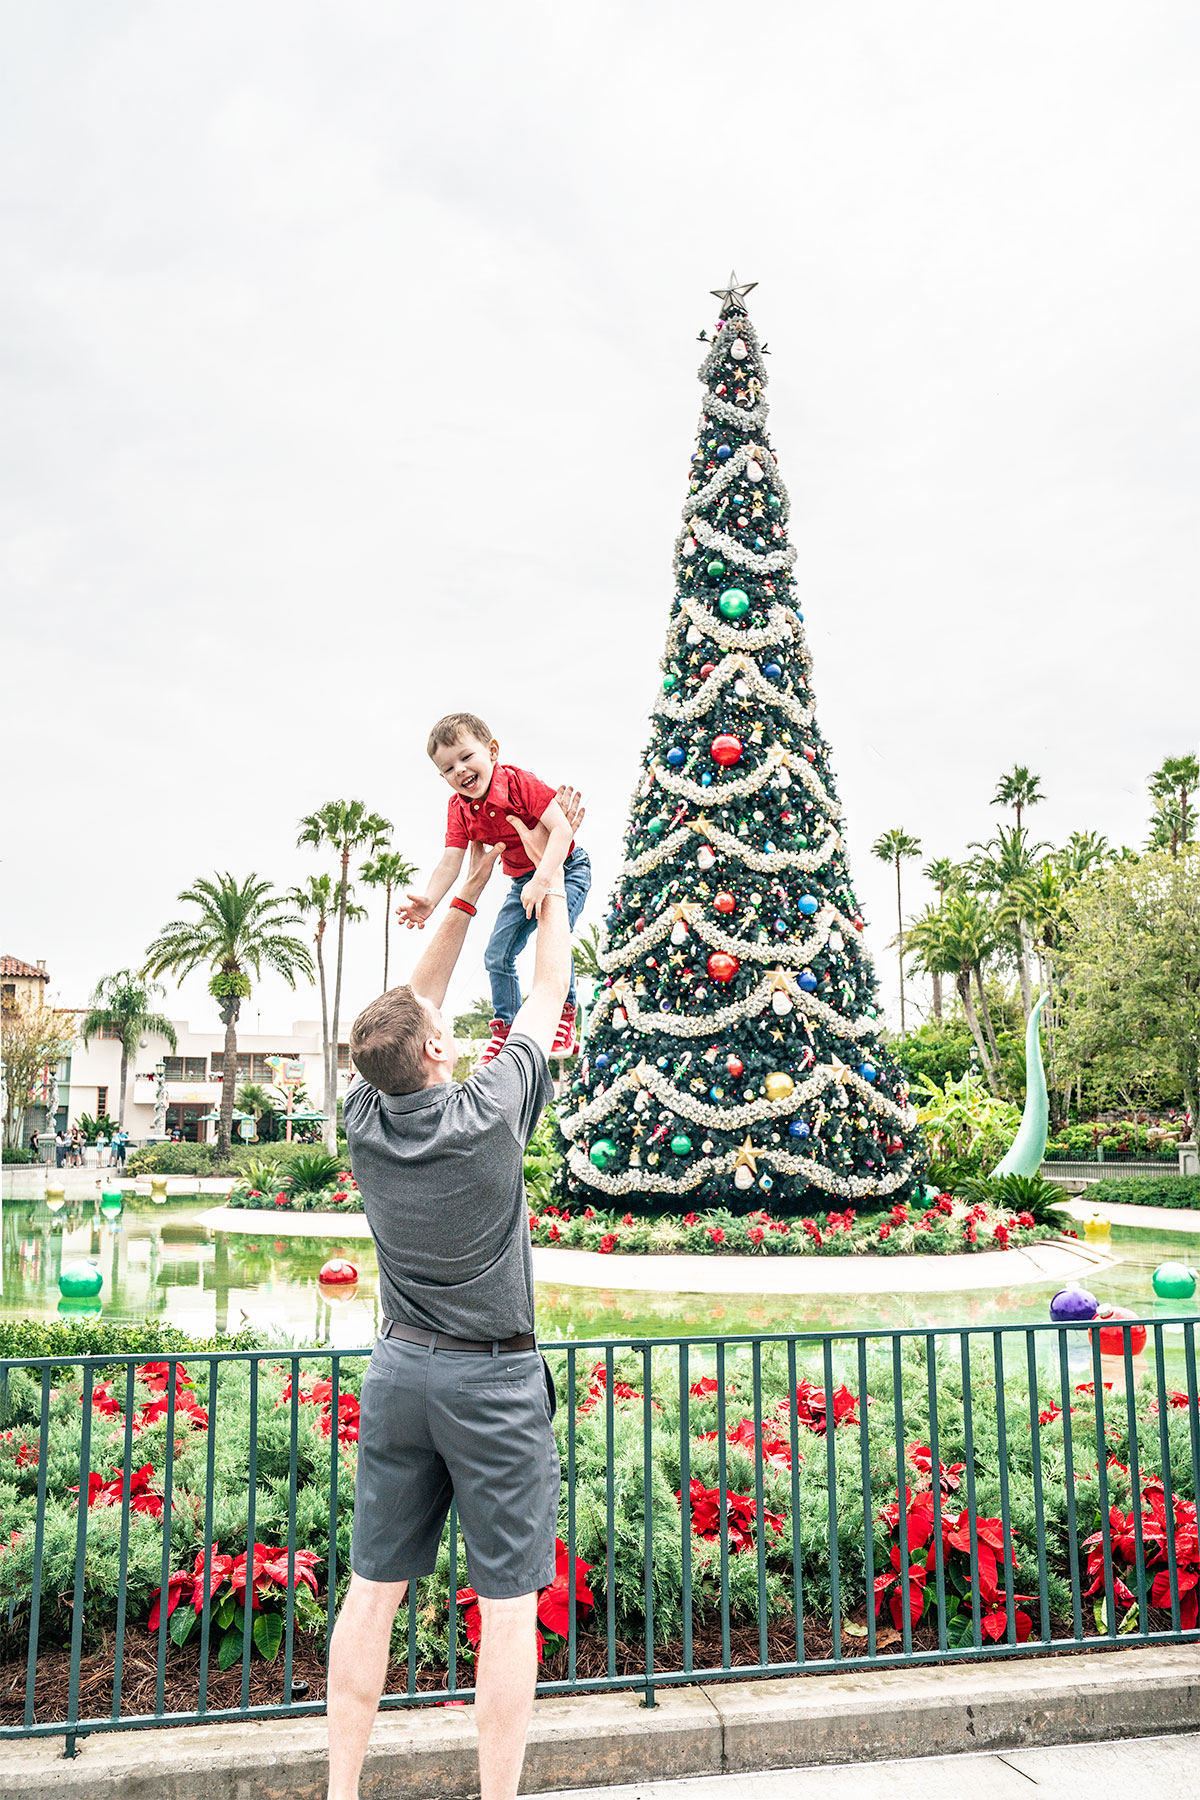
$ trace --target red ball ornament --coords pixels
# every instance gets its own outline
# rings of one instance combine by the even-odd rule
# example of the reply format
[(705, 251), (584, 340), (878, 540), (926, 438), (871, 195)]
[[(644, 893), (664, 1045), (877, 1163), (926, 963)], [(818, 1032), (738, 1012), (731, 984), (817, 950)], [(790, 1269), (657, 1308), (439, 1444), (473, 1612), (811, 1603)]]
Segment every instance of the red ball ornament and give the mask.
[(803, 750), (803, 754), (810, 763), (815, 763), (815, 751), (810, 747), (805, 746)]
[(710, 750), (713, 760), (722, 766), (731, 766), (739, 761), (743, 753), (742, 741), (732, 734), (723, 734), (716, 737), (711, 743)]
[[(1101, 1325), (1098, 1335), (1101, 1355), (1121, 1358), (1124, 1354), (1126, 1332), (1116, 1327), (1116, 1321), (1136, 1320), (1137, 1314), (1130, 1309), (1114, 1305), (1107, 1314), (1108, 1326)], [(1147, 1336), (1146, 1327), (1140, 1323), (1129, 1326), (1128, 1334), (1131, 1355), (1136, 1356), (1144, 1352)]]
[(636, 932), (641, 933), (645, 928), (646, 923), (644, 915), (638, 917), (634, 922), (634, 928)]
[(713, 903), (714, 909), (722, 914), (732, 914), (737, 906), (734, 896), (728, 892), (722, 891), (715, 896)]
[(726, 953), (718, 951), (711, 954), (707, 960), (708, 975), (713, 979), (724, 983), (733, 979), (740, 967), (738, 959)]
[(333, 1285), (340, 1285), (357, 1282), (359, 1278), (358, 1270), (354, 1264), (346, 1259), (334, 1257), (328, 1260), (320, 1268), (318, 1279), (322, 1284)]
[(707, 662), (701, 666), (700, 673), (702, 679), (706, 679), (714, 672), (716, 665), (712, 662)]
[(735, 1080), (739, 1079), (744, 1071), (744, 1065), (741, 1059), (731, 1054), (727, 1059), (726, 1066), (729, 1076)]

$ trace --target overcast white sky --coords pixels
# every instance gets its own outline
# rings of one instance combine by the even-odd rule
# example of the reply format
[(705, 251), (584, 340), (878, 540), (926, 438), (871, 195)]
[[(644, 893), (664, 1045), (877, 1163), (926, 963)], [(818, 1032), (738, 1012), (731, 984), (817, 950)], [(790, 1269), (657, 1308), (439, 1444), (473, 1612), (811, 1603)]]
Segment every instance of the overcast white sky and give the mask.
[[(320, 865), (294, 846), (297, 817), (330, 797), (360, 796), (395, 821), (397, 847), (428, 868), (439, 846), (445, 791), (423, 758), (427, 723), (451, 707), (482, 710), (510, 759), (587, 790), (597, 920), (616, 867), (672, 592), (671, 555), (697, 419), (698, 330), (715, 319), (709, 292), (736, 265), (770, 348), (772, 435), (787, 484), (819, 708), (847, 812), (852, 870), (890, 997), (891, 886), (868, 846), (896, 823), (951, 856), (989, 829), (994, 781), (1016, 760), (1038, 769), (1050, 799), (1030, 821), (1056, 841), (1076, 826), (1141, 843), (1148, 769), (1197, 743), (1200, 438), (1200, 14), (1185, 0), (858, 3), (379, 4), (9, 2), (0, 65), (0, 584), (6, 620), (4, 950), (49, 962), (55, 994), (78, 1005), (101, 972), (136, 960), (197, 873), (256, 870), (286, 885)], [(379, 911), (350, 937), (346, 1017), (378, 990)], [(243, 1017), (248, 1030), (315, 1015), (315, 999), (266, 983)], [(200, 977), (168, 1005), (204, 1030), (217, 1022)]]

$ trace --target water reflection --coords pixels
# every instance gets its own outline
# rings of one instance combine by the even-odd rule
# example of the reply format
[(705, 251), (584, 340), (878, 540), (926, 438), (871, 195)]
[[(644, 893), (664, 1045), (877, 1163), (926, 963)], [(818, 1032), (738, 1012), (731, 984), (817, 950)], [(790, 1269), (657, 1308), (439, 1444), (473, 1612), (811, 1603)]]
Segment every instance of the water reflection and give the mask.
[[(65, 1261), (93, 1258), (104, 1272), (101, 1316), (115, 1322), (161, 1318), (197, 1334), (225, 1333), (248, 1325), (298, 1343), (369, 1344), (379, 1326), (378, 1270), (370, 1240), (213, 1232), (196, 1222), (212, 1201), (198, 1196), (161, 1205), (130, 1197), (120, 1215), (107, 1220), (89, 1200), (52, 1211), (42, 1202), (5, 1202), (0, 1240), (0, 1317), (49, 1318), (59, 1312), (58, 1276)], [(538, 1326), (543, 1339), (831, 1330), (863, 1326), (925, 1328), (1044, 1321), (1057, 1280), (1026, 1287), (924, 1294), (791, 1296), (662, 1294), (541, 1282), (538, 1289)], [(1114, 1228), (1113, 1245), (1123, 1261), (1087, 1280), (1098, 1299), (1133, 1308), (1144, 1318), (1198, 1315), (1198, 1302), (1163, 1302), (1153, 1296), (1151, 1273), (1161, 1260), (1195, 1261), (1195, 1238)], [(323, 1290), (316, 1277), (324, 1260), (347, 1255), (361, 1273), (353, 1295)], [(1086, 1333), (1078, 1336), (1086, 1362)]]

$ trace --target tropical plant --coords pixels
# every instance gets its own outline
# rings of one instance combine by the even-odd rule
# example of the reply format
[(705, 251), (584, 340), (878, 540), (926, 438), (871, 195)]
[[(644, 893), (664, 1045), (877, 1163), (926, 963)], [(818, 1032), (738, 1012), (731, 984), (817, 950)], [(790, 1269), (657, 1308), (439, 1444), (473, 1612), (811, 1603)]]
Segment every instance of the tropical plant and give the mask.
[(121, 1046), (117, 1123), (124, 1124), (129, 1060), (135, 1057), (144, 1037), (153, 1036), (162, 1037), (173, 1051), (177, 1048), (177, 1036), (171, 1019), (152, 1009), (155, 998), (166, 994), (159, 982), (147, 981), (144, 975), (128, 968), (100, 978), (91, 998), (88, 1010), (80, 1026), (80, 1036), (85, 1045), (102, 1033), (118, 1035)]
[(1063, 1205), (1065, 1197), (1062, 1189), (1039, 1175), (1006, 1174), (1001, 1176), (968, 1176), (957, 1185), (956, 1192), (962, 1199), (1004, 1207), (1013, 1212), (1030, 1214), (1039, 1225), (1052, 1225), (1064, 1222), (1056, 1209)]
[[(937, 887), (939, 908), (944, 902), (948, 891), (959, 882), (960, 870), (949, 857), (932, 859), (922, 870), (922, 874)], [(927, 971), (931, 976), (933, 1016), (940, 1024), (943, 1016), (942, 969), (935, 967)]]
[(322, 1150), (314, 1150), (294, 1156), (289, 1165), (291, 1191), (295, 1194), (312, 1192), (328, 1187), (343, 1168), (338, 1158)]
[(383, 887), (385, 891), (384, 924), (383, 991), (388, 988), (391, 901), (394, 889), (413, 880), (417, 873), (416, 867), (405, 860), (396, 850), (380, 850), (360, 866), (360, 879), (368, 886)]
[(115, 1127), (114, 1120), (105, 1115), (93, 1118), (89, 1113), (82, 1113), (75, 1122), (86, 1144), (90, 1146), (95, 1144), (101, 1135), (108, 1136)]
[(1114, 854), (1105, 836), (1095, 831), (1073, 831), (1061, 850), (1056, 853), (1055, 864), (1064, 883), (1072, 885), (1097, 867), (1110, 860)]
[(237, 1065), (237, 1024), (242, 1003), (251, 993), (250, 970), (258, 980), (264, 965), (294, 988), (298, 977), (312, 977), (313, 961), (305, 944), (285, 929), (300, 922), (287, 897), (277, 892), (269, 882), (252, 873), (240, 884), (227, 872), (213, 879), (201, 878), (180, 893), (179, 900), (195, 908), (195, 916), (169, 922), (148, 948), (146, 973), (157, 975), (169, 970), (180, 977), (207, 963), (212, 970), (208, 990), (217, 1001), (225, 1032), (223, 1069), (232, 1073), (223, 1080), (217, 1150), (219, 1155), (229, 1155), (236, 1084), (232, 1074)]
[(292, 1184), (294, 1163), (301, 1159), (266, 1156), (257, 1156), (246, 1163), (241, 1178), (247, 1189), (260, 1195), (287, 1192)]
[(43, 1077), (47, 1069), (53, 1070), (69, 1054), (77, 1036), (74, 1013), (39, 1005), (26, 1007), (10, 1001), (2, 1009), (5, 1112), (4, 1117), (4, 1144), (6, 1149), (20, 1145), (25, 1113), (43, 1091)]
[(977, 1074), (969, 1069), (957, 1082), (949, 1078), (940, 1086), (925, 1076), (919, 1078), (912, 1094), (932, 1157), (970, 1172), (977, 1172), (985, 1162), (990, 1166), (1001, 1159), (1015, 1138), (1021, 1117), (1018, 1107), (985, 1090)]
[(595, 981), (601, 979), (603, 972), (599, 961), (600, 951), (600, 928), (595, 925), (583, 932), (573, 941), (572, 952), (576, 977)]
[(897, 827), (881, 834), (872, 846), (872, 854), (880, 860), (894, 865), (896, 885), (897, 917), (897, 945), (898, 959), (900, 1036), (906, 1035), (903, 955), (904, 951), (904, 934), (901, 889), (901, 861), (920, 855), (920, 840)]
[(1011, 772), (1001, 777), (993, 797), (992, 804), (1011, 808), (1015, 811), (1017, 831), (1021, 829), (1023, 810), (1039, 803), (1045, 798), (1040, 785), (1040, 777), (1032, 773), (1025, 765), (1015, 765)]
[(1200, 760), (1194, 754), (1166, 758), (1149, 778), (1150, 794), (1155, 803), (1155, 817), (1149, 849), (1168, 848), (1173, 857), (1178, 856), (1179, 846), (1193, 840), (1196, 810), (1188, 804), (1200, 783)]
[(454, 1032), (456, 1037), (475, 1039), (488, 1036), (493, 1015), (493, 1009), (490, 997), (484, 996), (478, 999), (463, 1013), (454, 1018)]
[[(991, 1092), (998, 1093), (997, 1065), (999, 1059), (983, 984), (983, 965), (995, 949), (995, 927), (991, 914), (979, 896), (970, 892), (955, 892), (940, 909), (929, 908), (910, 928), (906, 942), (917, 951), (923, 968), (951, 974)], [(988, 1026), (988, 1036), (984, 1036), (972, 991), (972, 979)]]
[[(330, 1037), (326, 971), (323, 950), (323, 941), (329, 919), (337, 907), (338, 887), (331, 875), (309, 875), (304, 882), (290, 888), (288, 898), (302, 918), (315, 920), (314, 939), (322, 1021), (323, 1074), (322, 1111), (329, 1112), (330, 1066), (329, 1046)], [(353, 923), (366, 918), (367, 911), (346, 896), (345, 919)]]
[(369, 813), (362, 801), (332, 801), (301, 819), (297, 845), (316, 849), (331, 848), (339, 861), (337, 893), (338, 940), (333, 1005), (325, 1042), (325, 1084), (322, 1109), (326, 1116), (326, 1142), (332, 1152), (336, 1142), (337, 1053), (344, 954), (345, 925), (350, 915), (349, 867), (352, 854), (365, 850), (375, 853), (391, 831), (391, 822), (376, 813)]

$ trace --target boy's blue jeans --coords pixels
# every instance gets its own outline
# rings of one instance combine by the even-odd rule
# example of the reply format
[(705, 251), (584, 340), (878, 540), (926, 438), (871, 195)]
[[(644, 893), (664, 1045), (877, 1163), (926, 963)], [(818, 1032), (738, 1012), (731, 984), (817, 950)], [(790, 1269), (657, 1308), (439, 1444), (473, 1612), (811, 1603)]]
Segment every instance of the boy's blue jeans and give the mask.
[[(536, 918), (526, 918), (520, 895), (532, 876), (522, 875), (514, 879), (496, 920), (485, 952), (484, 965), (490, 979), (493, 1015), (511, 1025), (520, 1007), (521, 997), (515, 967), (518, 956), (536, 927)], [(588, 854), (577, 846), (564, 862), (562, 874), (569, 922), (573, 928), (582, 910), (591, 885), (591, 866)], [(567, 1004), (574, 1004), (576, 995), (573, 965)]]

